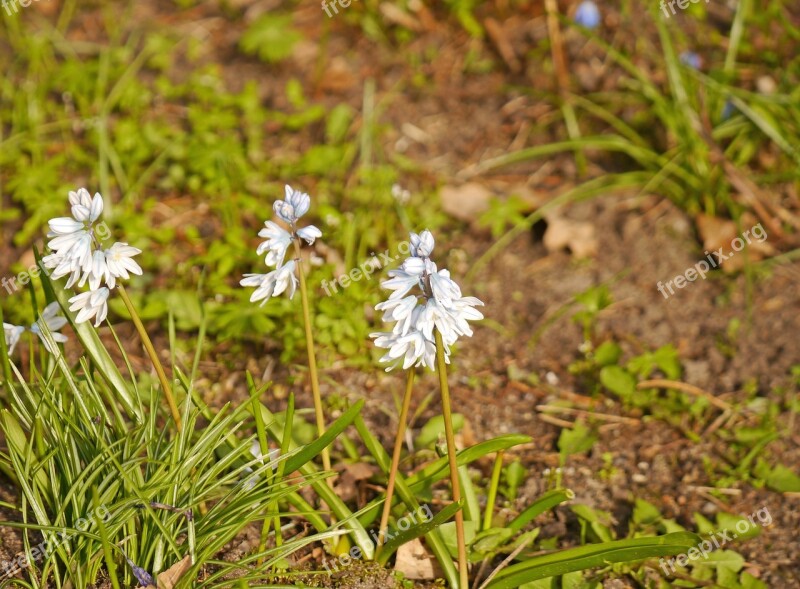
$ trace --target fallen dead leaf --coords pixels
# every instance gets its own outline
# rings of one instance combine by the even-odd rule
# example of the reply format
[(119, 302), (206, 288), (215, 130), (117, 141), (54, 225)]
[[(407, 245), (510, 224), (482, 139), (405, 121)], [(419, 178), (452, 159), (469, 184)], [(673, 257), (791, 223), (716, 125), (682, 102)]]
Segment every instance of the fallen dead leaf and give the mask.
[(367, 480), (376, 474), (376, 469), (369, 465), (364, 463), (345, 464), (341, 473), (337, 479), (336, 490), (338, 495), (345, 501), (350, 501), (357, 498), (361, 482)]
[[(721, 248), (723, 255), (736, 254), (732, 246), (732, 242), (737, 239), (742, 240), (745, 244), (748, 239), (741, 239), (738, 228), (742, 227), (742, 233), (751, 231), (758, 224), (756, 217), (746, 212), (741, 218), (738, 227), (735, 221), (703, 214), (699, 214), (696, 219), (698, 231), (703, 243), (704, 250), (709, 253), (716, 252)], [(775, 253), (774, 248), (765, 241), (759, 241), (755, 236), (750, 238), (748, 246), (748, 252), (751, 261), (756, 261)], [(726, 259), (721, 261), (719, 265), (726, 273), (742, 269), (746, 262), (746, 255), (731, 255)]]
[(478, 183), (467, 183), (460, 186), (447, 185), (441, 189), (441, 200), (444, 211), (456, 219), (469, 222), (474, 221), (484, 212), (488, 210), (490, 202), (494, 195), (489, 189)]
[(548, 225), (543, 238), (543, 243), (550, 253), (568, 249), (575, 258), (584, 258), (596, 256), (598, 245), (594, 225), (588, 222), (576, 221), (559, 217), (554, 215), (547, 217)]
[(384, 2), (380, 4), (379, 9), (383, 16), (390, 22), (403, 27), (412, 31), (419, 31), (422, 29), (421, 25), (417, 19), (397, 6), (388, 2)]
[[(191, 558), (188, 554), (182, 560), (175, 564), (167, 570), (159, 574), (157, 578), (158, 589), (173, 589), (178, 582), (192, 566)], [(146, 589), (157, 589), (153, 585), (149, 585)]]
[(440, 577), (442, 574), (435, 559), (426, 549), (422, 542), (418, 539), (415, 539), (402, 545), (397, 551), (396, 556), (395, 570), (400, 571), (407, 579), (422, 580), (431, 580)]

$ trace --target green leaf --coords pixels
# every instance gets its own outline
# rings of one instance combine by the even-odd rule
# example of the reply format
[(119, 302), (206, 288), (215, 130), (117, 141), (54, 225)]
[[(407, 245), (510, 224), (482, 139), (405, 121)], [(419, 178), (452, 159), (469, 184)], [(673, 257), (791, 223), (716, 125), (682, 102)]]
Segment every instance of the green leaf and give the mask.
[(622, 348), (616, 343), (611, 341), (607, 341), (598, 346), (594, 353), (594, 358), (596, 365), (603, 366), (613, 365), (617, 363), (622, 353)]
[(354, 110), (348, 104), (342, 103), (333, 108), (328, 115), (326, 122), (326, 140), (329, 144), (334, 145), (341, 143), (346, 137), (354, 116)]
[[(528, 436), (517, 434), (508, 434), (475, 445), (458, 452), (456, 459), (458, 466), (466, 465), (487, 455), (519, 445), (529, 443), (532, 439)], [(448, 457), (445, 456), (429, 464), (413, 475), (405, 480), (409, 486), (415, 486), (430, 482), (434, 482), (446, 476), (449, 466)]]
[(693, 516), (698, 529), (698, 532), (705, 535), (714, 533), (716, 529), (713, 523), (699, 512), (695, 512)]
[(572, 429), (562, 429), (558, 442), (558, 447), (563, 456), (568, 456), (589, 451), (597, 440), (597, 437), (593, 431), (582, 422), (578, 421), (574, 425)]
[(517, 491), (524, 481), (527, 474), (527, 470), (521, 463), (520, 459), (514, 459), (504, 470), (504, 475), (506, 487), (505, 490), (506, 497), (511, 500), (515, 500), (517, 496)]
[(539, 515), (566, 501), (573, 499), (575, 495), (570, 489), (555, 489), (545, 493), (541, 496), (524, 510), (508, 524), (508, 528), (515, 532), (519, 532), (528, 523), (534, 519)]
[[(448, 551), (453, 558), (457, 557), (458, 551), (457, 545), (456, 522), (448, 522), (439, 527), (445, 545)], [(478, 528), (478, 523), (473, 521), (464, 521), (464, 534), (467, 545), (471, 544), (475, 539)]]
[(476, 554), (471, 554), (471, 559), (475, 556), (479, 560), (485, 557), (484, 555), (495, 552), (501, 546), (505, 544), (513, 538), (515, 532), (509, 528), (490, 528), (480, 532), (476, 536), (470, 547), (470, 553), (478, 553)]
[(502, 571), (487, 585), (487, 589), (515, 589), (528, 582), (566, 574), (570, 572), (608, 566), (607, 564), (639, 561), (649, 558), (675, 555), (684, 553), (700, 542), (699, 536), (686, 532), (681, 532), (657, 537), (619, 540), (600, 544), (593, 544), (565, 550), (550, 554), (538, 556), (508, 567)]
[[(737, 539), (747, 539), (757, 537), (761, 532), (761, 528), (756, 524), (750, 522), (747, 518), (723, 512), (719, 512), (717, 516), (717, 523), (720, 531), (729, 530), (734, 534), (731, 535)], [(740, 527), (745, 531), (740, 533), (739, 528)], [(744, 524), (740, 526), (740, 522), (744, 522)]]
[(739, 572), (743, 567), (745, 561), (743, 557), (735, 551), (729, 550), (720, 550), (709, 553), (706, 558), (696, 561), (693, 566), (704, 566), (713, 567), (719, 569), (723, 568), (735, 572)]
[(633, 522), (637, 524), (649, 525), (657, 523), (661, 518), (661, 514), (656, 506), (642, 499), (636, 498), (632, 518)]
[(444, 508), (432, 518), (427, 521), (403, 531), (401, 531), (390, 540), (385, 543), (377, 560), (384, 566), (393, 553), (394, 554), (399, 547), (406, 543), (429, 533), (450, 520), (461, 507), (461, 503), (451, 503)]
[[(422, 448), (429, 447), (445, 434), (444, 421), (442, 415), (437, 415), (429, 420), (421, 429), (416, 441), (416, 445)], [(452, 415), (452, 423), (455, 433), (459, 432), (464, 426), (464, 415), (456, 413)]]
[(671, 343), (656, 350), (653, 354), (653, 358), (655, 363), (668, 379), (675, 380), (679, 378), (681, 374), (681, 365), (677, 349), (671, 345)]
[(634, 394), (636, 390), (636, 380), (628, 371), (621, 367), (616, 365), (602, 367), (600, 374), (600, 381), (607, 389), (621, 397), (624, 400), (630, 399)]
[(765, 481), (768, 487), (778, 492), (800, 492), (800, 477), (787, 467), (783, 465), (776, 465), (771, 471)]
[[(366, 558), (372, 558), (374, 551), (374, 545), (369, 535), (358, 520), (325, 481), (315, 476), (311, 485), (319, 496), (321, 500), (325, 502), (343, 526), (349, 529), (355, 541)], [(285, 427), (291, 427), (291, 425), (283, 426), (279, 424), (270, 410), (261, 403), (262, 418), (271, 436), (280, 444), (284, 439)], [(299, 459), (294, 456), (287, 460), (286, 472), (290, 472), (289, 467), (289, 459), (295, 458), (292, 464), (303, 464), (297, 468), (303, 476), (312, 476), (317, 475), (318, 469), (309, 461), (308, 457), (311, 453), (310, 444), (299, 451), (300, 457)], [(347, 420), (351, 418), (351, 411), (355, 414), (353, 418), (357, 420), (364, 402), (360, 399), (341, 419), (347, 416)], [(313, 448), (320, 448), (329, 445), (316, 444)]]
[(519, 589), (558, 589), (557, 579), (554, 577), (548, 577), (550, 578), (541, 579), (534, 581), (522, 584)]
[(605, 542), (613, 540), (612, 523), (612, 519), (610, 513), (581, 504), (569, 506), (570, 508), (580, 519), (582, 530), (582, 537), (586, 536), (587, 529), (592, 532), (600, 542)]
[(742, 589), (768, 589), (767, 585), (762, 581), (758, 579), (749, 573), (747, 572), (743, 572), (740, 581), (741, 581)]
[(290, 56), (296, 43), (303, 38), (300, 32), (292, 27), (292, 16), (287, 14), (277, 14), (273, 12), (268, 12), (254, 22), (243, 35), (240, 41), (240, 47), (247, 54), (256, 55), (263, 61), (270, 63), (276, 63)]
[(291, 473), (320, 455), (323, 449), (330, 445), (355, 419), (359, 415), (364, 403), (363, 399), (357, 402), (351, 407), (334, 422), (328, 426), (322, 436), (294, 453), (286, 460), (285, 467), (285, 472)]

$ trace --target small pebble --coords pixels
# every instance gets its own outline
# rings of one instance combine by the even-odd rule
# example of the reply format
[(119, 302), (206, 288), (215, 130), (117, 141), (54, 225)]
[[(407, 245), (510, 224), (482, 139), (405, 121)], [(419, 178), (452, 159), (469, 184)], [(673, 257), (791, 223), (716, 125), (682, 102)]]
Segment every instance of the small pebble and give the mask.
[(717, 505), (709, 501), (704, 504), (701, 510), (703, 514), (710, 515), (716, 514), (718, 511)]

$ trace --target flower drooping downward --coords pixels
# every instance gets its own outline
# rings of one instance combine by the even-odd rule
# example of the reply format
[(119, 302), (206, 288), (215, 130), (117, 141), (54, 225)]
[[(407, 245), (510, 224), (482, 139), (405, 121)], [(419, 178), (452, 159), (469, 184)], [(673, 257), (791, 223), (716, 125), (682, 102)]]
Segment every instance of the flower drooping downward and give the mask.
[(12, 354), (22, 335), (26, 330), (36, 334), (49, 353), (55, 353), (48, 338), (45, 336), (45, 330), (49, 332), (53, 341), (59, 343), (63, 343), (67, 341), (67, 336), (58, 332), (67, 324), (67, 319), (58, 314), (60, 309), (57, 302), (52, 302), (42, 312), (38, 320), (32, 324), (27, 329), (23, 326), (19, 326), (7, 323), (3, 323), (5, 341), (8, 354)]
[(294, 295), (299, 282), (296, 273), (296, 263), (294, 259), (285, 262), (287, 251), (294, 241), (304, 240), (310, 245), (323, 234), (313, 224), (298, 229), (295, 224), (310, 208), (310, 196), (285, 185), (285, 200), (277, 200), (273, 206), (274, 213), (289, 226), (290, 232), (271, 220), (265, 221), (265, 226), (257, 235), (267, 239), (257, 248), (257, 255), (265, 255), (265, 265), (276, 268), (265, 274), (246, 274), (240, 282), (241, 286), (255, 288), (250, 298), (251, 303), (261, 301), (262, 306), (272, 297), (288, 292), (290, 300)]
[(445, 361), (449, 362), (450, 347), (461, 336), (471, 337), (473, 333), (467, 321), (481, 320), (484, 316), (474, 307), (484, 305), (476, 297), (463, 297), (460, 287), (450, 278), (450, 273), (445, 269), (439, 270), (430, 257), (436, 243), (430, 231), (426, 230), (419, 234), (410, 233), (409, 256), (399, 268), (389, 272), (390, 278), (382, 283), (383, 287), (392, 291), (388, 299), (376, 306), (376, 310), (383, 311), (383, 321), (395, 323), (391, 332), (378, 332), (370, 334), (376, 346), (388, 350), (380, 361), (388, 364), (387, 371), (401, 364), (404, 370), (414, 366), (426, 366), (435, 371), (436, 353), (434, 327), (441, 333), (444, 346)]
[(99, 326), (108, 313), (107, 302), (110, 293), (117, 285), (117, 279), (129, 279), (131, 274), (142, 275), (142, 268), (132, 259), (142, 251), (125, 243), (116, 242), (109, 249), (102, 249), (95, 224), (103, 213), (104, 203), (102, 196), (97, 192), (93, 198), (84, 187), (69, 193), (72, 217), (55, 218), (49, 221), (48, 246), (52, 252), (41, 260), (45, 267), (52, 270), (50, 277), (53, 281), (69, 275), (65, 288), (72, 288), (76, 283), (80, 288), (88, 283), (89, 290), (70, 298), (70, 310), (78, 312), (76, 324), (95, 318), (95, 326)]
[(587, 28), (592, 29), (596, 28), (600, 23), (602, 19), (598, 6), (591, 0), (584, 0), (578, 7), (574, 16), (574, 21), (578, 24)]

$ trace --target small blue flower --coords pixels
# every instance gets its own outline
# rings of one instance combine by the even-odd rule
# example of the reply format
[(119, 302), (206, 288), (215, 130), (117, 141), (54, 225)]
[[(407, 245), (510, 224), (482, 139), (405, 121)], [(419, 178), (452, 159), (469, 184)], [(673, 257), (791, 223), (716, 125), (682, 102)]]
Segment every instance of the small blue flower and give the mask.
[(728, 120), (736, 112), (736, 108), (733, 104), (731, 100), (726, 100), (722, 112), (721, 117), (723, 121)]
[(601, 20), (600, 12), (596, 4), (591, 0), (584, 0), (578, 7), (573, 18), (575, 23), (590, 29), (594, 29), (600, 24)]
[(692, 51), (685, 51), (680, 54), (679, 58), (681, 63), (696, 70), (700, 70), (702, 63), (702, 58), (696, 53)]

